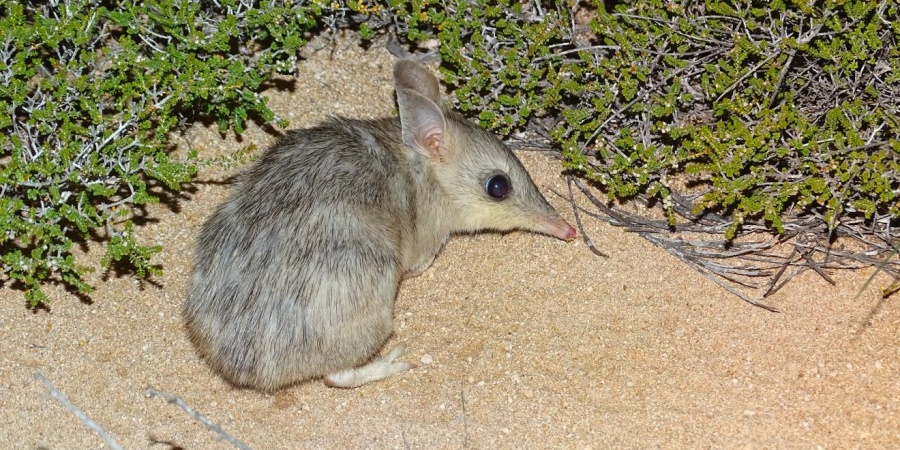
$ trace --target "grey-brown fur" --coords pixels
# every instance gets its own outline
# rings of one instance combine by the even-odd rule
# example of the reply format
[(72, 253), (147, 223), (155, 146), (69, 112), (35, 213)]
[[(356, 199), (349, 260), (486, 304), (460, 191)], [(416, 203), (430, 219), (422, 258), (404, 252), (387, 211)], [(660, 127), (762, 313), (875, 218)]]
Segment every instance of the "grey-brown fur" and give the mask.
[[(413, 365), (394, 361), (404, 348), (400, 347), (385, 357), (366, 364), (391, 335), (393, 306), (400, 280), (426, 270), (451, 233), (493, 230), (527, 229), (571, 240), (575, 233), (546, 202), (513, 154), (491, 135), (457, 115), (441, 108), (437, 80), (419, 64), (402, 60), (394, 67), (400, 117), (371, 120), (333, 118), (314, 128), (290, 132), (241, 175), (230, 196), (204, 224), (197, 245), (192, 283), (183, 311), (189, 337), (212, 368), (235, 385), (270, 391), (304, 380), (325, 376), (330, 385), (351, 387), (407, 370)], [(484, 190), (488, 176), (505, 172), (512, 186), (505, 200), (492, 199)]]

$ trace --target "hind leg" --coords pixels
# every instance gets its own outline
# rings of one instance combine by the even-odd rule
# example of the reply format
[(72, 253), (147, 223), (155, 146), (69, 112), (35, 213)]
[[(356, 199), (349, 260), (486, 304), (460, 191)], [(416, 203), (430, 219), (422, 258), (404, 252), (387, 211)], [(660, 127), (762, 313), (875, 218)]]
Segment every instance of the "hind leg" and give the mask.
[(373, 382), (385, 379), (393, 375), (408, 371), (416, 366), (412, 363), (397, 361), (394, 360), (404, 353), (406, 349), (406, 345), (401, 343), (383, 356), (357, 368), (346, 369), (330, 374), (325, 377), (325, 384), (332, 387), (349, 388), (355, 388)]

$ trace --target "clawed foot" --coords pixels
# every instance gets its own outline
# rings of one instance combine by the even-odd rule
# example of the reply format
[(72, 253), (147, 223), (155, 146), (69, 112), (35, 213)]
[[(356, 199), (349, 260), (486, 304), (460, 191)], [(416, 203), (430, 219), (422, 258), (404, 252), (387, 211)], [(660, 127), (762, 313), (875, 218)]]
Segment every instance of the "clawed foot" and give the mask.
[(399, 361), (398, 363), (394, 361), (406, 351), (406, 343), (400, 343), (383, 356), (359, 367), (344, 370), (325, 376), (325, 384), (332, 387), (349, 388), (353, 388), (384, 379), (393, 375), (407, 371), (415, 367), (412, 363)]

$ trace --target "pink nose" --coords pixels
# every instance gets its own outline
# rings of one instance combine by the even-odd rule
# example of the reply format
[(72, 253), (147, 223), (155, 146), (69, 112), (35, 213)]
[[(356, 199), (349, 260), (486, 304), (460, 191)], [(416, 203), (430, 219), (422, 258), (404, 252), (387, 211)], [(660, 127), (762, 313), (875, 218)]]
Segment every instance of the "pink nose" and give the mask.
[(577, 235), (577, 233), (576, 229), (571, 226), (568, 226), (568, 230), (562, 235), (559, 237), (564, 240), (569, 241), (573, 240)]

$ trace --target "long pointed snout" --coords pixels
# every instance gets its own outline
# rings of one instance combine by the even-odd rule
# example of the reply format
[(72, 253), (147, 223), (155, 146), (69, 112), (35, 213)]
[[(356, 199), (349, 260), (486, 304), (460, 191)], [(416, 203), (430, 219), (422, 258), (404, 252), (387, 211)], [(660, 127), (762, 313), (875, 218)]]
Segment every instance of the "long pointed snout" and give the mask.
[(541, 216), (535, 219), (535, 231), (556, 237), (562, 240), (571, 241), (577, 236), (577, 230), (563, 219), (557, 215), (558, 216), (552, 217)]

